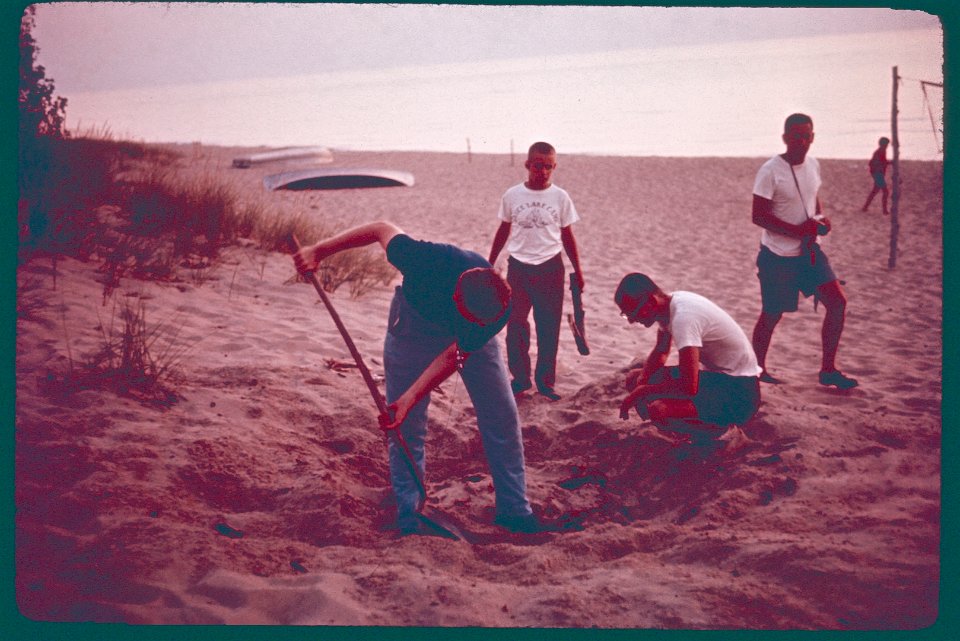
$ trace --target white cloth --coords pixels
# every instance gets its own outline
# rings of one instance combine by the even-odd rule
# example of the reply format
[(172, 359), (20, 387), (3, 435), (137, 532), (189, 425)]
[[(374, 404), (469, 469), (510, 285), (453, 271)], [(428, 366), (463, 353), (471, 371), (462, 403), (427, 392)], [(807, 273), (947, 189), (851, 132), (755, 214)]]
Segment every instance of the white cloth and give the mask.
[(688, 291), (675, 291), (671, 295), (669, 324), (662, 329), (669, 332), (677, 349), (694, 346), (700, 348), (700, 362), (703, 369), (735, 376), (758, 376), (761, 371), (751, 343), (742, 329), (727, 312), (705, 297)]
[(505, 192), (502, 198), (498, 218), (502, 221), (511, 223), (511, 233), (505, 248), (513, 258), (523, 263), (531, 265), (539, 265), (556, 256), (562, 250), (561, 229), (580, 220), (571, 198), (565, 190), (554, 185), (542, 190), (531, 190), (521, 183), (512, 187)]
[[(773, 202), (773, 214), (778, 218), (792, 224), (798, 225), (815, 216), (817, 195), (821, 184), (820, 166), (816, 159), (808, 155), (802, 164), (793, 166), (800, 192), (791, 172), (791, 166), (785, 159), (778, 155), (765, 162), (758, 171), (752, 193)], [(763, 228), (760, 242), (778, 256), (800, 256), (803, 252), (802, 239), (786, 236)]]

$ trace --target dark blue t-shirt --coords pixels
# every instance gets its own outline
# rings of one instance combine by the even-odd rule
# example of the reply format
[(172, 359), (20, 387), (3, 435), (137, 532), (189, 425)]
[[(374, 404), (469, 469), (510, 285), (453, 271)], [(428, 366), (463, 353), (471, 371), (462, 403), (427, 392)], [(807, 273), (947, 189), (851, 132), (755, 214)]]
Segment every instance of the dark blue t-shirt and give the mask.
[(386, 257), (403, 275), (402, 288), (406, 300), (423, 318), (444, 328), (455, 338), (459, 348), (465, 352), (475, 351), (483, 346), (504, 327), (509, 317), (510, 306), (497, 322), (483, 327), (466, 320), (458, 311), (453, 296), (460, 275), (469, 269), (491, 267), (490, 263), (479, 254), (450, 245), (415, 240), (404, 234), (398, 234), (387, 244)]

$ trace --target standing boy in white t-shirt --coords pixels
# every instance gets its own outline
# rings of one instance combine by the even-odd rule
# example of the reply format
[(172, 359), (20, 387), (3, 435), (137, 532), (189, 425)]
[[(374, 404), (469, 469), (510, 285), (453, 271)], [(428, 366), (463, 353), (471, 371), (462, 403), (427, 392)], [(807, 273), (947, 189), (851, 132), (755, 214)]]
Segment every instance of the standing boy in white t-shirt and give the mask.
[[(761, 371), (749, 339), (733, 318), (713, 302), (695, 293), (683, 291), (664, 293), (646, 274), (632, 273), (624, 277), (616, 291), (614, 300), (629, 323), (642, 323), (646, 328), (658, 324), (657, 342), (641, 368), (631, 370), (626, 377), (626, 386), (629, 392), (620, 405), (620, 418), (626, 420), (632, 407), (659, 426), (668, 426), (673, 421), (697, 420), (717, 426), (744, 425), (756, 412), (760, 403), (759, 375)], [(673, 343), (679, 351), (679, 366), (667, 368), (665, 364)]]
[(507, 325), (506, 345), (514, 395), (519, 396), (531, 388), (530, 334), (529, 313), (533, 310), (537, 339), (537, 362), (534, 377), (539, 393), (554, 401), (561, 397), (555, 392), (556, 362), (564, 296), (565, 270), (560, 249), (565, 250), (573, 266), (574, 274), (582, 291), (584, 283), (576, 242), (571, 225), (580, 220), (570, 196), (550, 181), (557, 164), (554, 146), (544, 142), (531, 144), (525, 166), (528, 171), (528, 180), (507, 190), (503, 196), (498, 216), (501, 223), (495, 235), (488, 260), (493, 265), (505, 246), (509, 254), (507, 280), (512, 289), (513, 310)]

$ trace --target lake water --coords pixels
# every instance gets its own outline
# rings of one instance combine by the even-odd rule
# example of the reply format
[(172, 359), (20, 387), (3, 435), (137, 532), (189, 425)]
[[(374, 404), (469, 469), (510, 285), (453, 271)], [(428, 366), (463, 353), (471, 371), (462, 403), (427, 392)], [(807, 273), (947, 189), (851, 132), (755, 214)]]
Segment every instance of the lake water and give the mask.
[(196, 142), (221, 145), (316, 145), (355, 150), (412, 150), (466, 152), (468, 143), (474, 153), (522, 153), (533, 140), (550, 140), (560, 152), (642, 156), (767, 156), (781, 151), (780, 133), (784, 116), (799, 110), (814, 117), (817, 135), (813, 153), (822, 158), (867, 158), (881, 135), (890, 135), (893, 65), (899, 69), (899, 130), (902, 159), (942, 159), (943, 89), (928, 87), (926, 97), (920, 81), (943, 83), (941, 30), (913, 30), (658, 49), (632, 49), (605, 53), (323, 74), (68, 95), (68, 126), (77, 130), (107, 127), (115, 136), (153, 142)]

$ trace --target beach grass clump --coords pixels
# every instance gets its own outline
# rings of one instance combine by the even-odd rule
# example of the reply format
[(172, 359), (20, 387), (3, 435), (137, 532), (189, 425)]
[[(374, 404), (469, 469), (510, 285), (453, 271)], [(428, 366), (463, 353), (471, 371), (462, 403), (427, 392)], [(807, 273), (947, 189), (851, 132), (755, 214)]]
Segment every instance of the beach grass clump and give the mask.
[(111, 318), (105, 327), (101, 320), (99, 348), (77, 364), (69, 357), (66, 372), (49, 372), (42, 383), (48, 393), (64, 396), (91, 389), (108, 389), (121, 396), (133, 398), (146, 404), (169, 407), (180, 398), (172, 388), (178, 366), (188, 353), (190, 345), (179, 338), (179, 328), (170, 323), (160, 323), (149, 327), (146, 318), (146, 307), (143, 301), (132, 302), (126, 300), (121, 304), (115, 304)]
[[(216, 261), (223, 249), (244, 238), (269, 251), (290, 252), (289, 235), (311, 241), (336, 233), (337, 229), (317, 216), (289, 215), (264, 197), (242, 197), (213, 171), (189, 177), (177, 169), (181, 155), (164, 147), (115, 139), (108, 128), (89, 129), (74, 136), (39, 138), (35, 162), (20, 167), (20, 258), (23, 263), (38, 254), (86, 259), (98, 257), (105, 303), (124, 277), (172, 281), (180, 280), (182, 268), (189, 268), (195, 283), (197, 265), (208, 267)], [(318, 276), (328, 292), (347, 284), (352, 296), (359, 296), (378, 284), (388, 284), (396, 274), (380, 254), (356, 249), (331, 258)]]
[(189, 182), (183, 182), (173, 170), (161, 165), (151, 165), (136, 174), (133, 178), (127, 177), (121, 208), (128, 218), (128, 233), (147, 238), (172, 240), (174, 256), (185, 257), (195, 254), (211, 258), (216, 257), (225, 245), (229, 244), (245, 231), (242, 224), (245, 219), (236, 219), (235, 214), (240, 211), (237, 197), (231, 189), (207, 175)]
[[(358, 297), (380, 285), (387, 285), (396, 277), (396, 271), (384, 258), (382, 253), (364, 249), (353, 249), (336, 254), (321, 264), (316, 276), (324, 290), (332, 293), (346, 284), (352, 297)], [(269, 250), (290, 253), (294, 250), (290, 239), (296, 238), (299, 242), (304, 243), (331, 236), (339, 230), (312, 216), (307, 216), (301, 212), (290, 216), (263, 214), (255, 232), (262, 247)]]
[[(93, 210), (100, 204), (114, 202), (119, 198), (116, 176), (133, 163), (150, 159), (154, 162), (162, 162), (160, 153), (142, 144), (114, 141), (108, 138), (90, 137), (85, 134), (78, 137), (42, 137), (33, 142), (18, 168), (19, 197), (18, 216), (21, 256), (27, 258), (37, 252), (70, 256), (85, 259), (93, 253), (103, 230)], [(100, 131), (96, 136), (109, 136), (108, 132)]]

